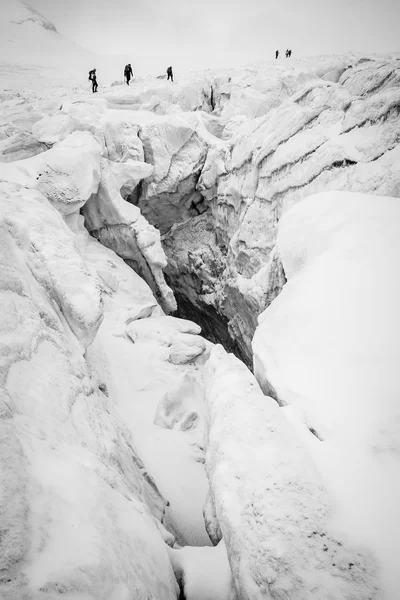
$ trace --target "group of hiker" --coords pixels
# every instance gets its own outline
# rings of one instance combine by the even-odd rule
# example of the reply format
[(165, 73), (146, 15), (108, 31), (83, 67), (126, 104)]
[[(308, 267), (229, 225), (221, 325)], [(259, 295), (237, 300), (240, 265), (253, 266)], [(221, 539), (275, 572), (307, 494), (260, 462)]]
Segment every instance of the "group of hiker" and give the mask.
[[(89, 79), (92, 83), (92, 91), (93, 93), (97, 92), (98, 88), (97, 78), (96, 73), (96, 69), (92, 69), (89, 73)], [(124, 77), (128, 86), (130, 81), (133, 76), (133, 71), (130, 63), (125, 66), (124, 71)], [(167, 75), (167, 80), (171, 80), (173, 83), (173, 75), (172, 66), (169, 66), (166, 71)], [(286, 58), (290, 58), (292, 54), (292, 49), (287, 49), (285, 53)], [(279, 50), (276, 50), (275, 54), (275, 58), (278, 59), (279, 55)]]
[[(97, 92), (98, 88), (96, 69), (89, 70), (89, 80), (92, 84), (92, 91), (93, 93)], [(124, 77), (128, 86), (130, 81), (133, 76), (133, 71), (130, 63), (125, 66), (124, 71)], [(173, 75), (172, 66), (169, 66), (166, 71), (167, 75), (167, 80), (171, 80), (173, 83)]]
[[(285, 53), (286, 58), (290, 58), (292, 53), (292, 51), (291, 49), (287, 49)], [(279, 55), (279, 50), (276, 50), (275, 54), (275, 58), (278, 59)]]
[[(96, 73), (96, 69), (92, 69), (89, 73), (89, 79), (92, 83), (92, 91), (93, 93), (97, 92), (98, 88), (97, 78)], [(133, 71), (130, 63), (125, 66), (124, 71), (124, 77), (128, 86), (130, 81), (133, 76)], [(167, 75), (167, 80), (171, 80), (173, 83), (173, 75), (172, 66), (169, 66), (166, 71)], [(292, 54), (292, 49), (287, 49), (285, 53), (286, 58), (290, 58)], [(275, 58), (278, 59), (279, 55), (279, 50), (276, 50), (275, 54)]]

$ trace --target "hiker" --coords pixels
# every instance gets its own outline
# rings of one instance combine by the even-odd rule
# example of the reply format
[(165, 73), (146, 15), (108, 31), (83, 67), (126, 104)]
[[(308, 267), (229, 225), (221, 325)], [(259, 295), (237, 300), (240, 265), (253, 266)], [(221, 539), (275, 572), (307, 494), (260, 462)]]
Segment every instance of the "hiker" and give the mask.
[(169, 66), (167, 69), (167, 80), (171, 79), (172, 83), (173, 81), (173, 77), (172, 66)]
[(289, 51), (288, 49), (288, 56), (291, 57), (292, 52), (291, 48)]
[(279, 50), (276, 50), (276, 51), (275, 55), (276, 54), (275, 58), (277, 59), (279, 55)]
[(131, 78), (132, 76), (133, 78), (133, 73), (132, 68), (130, 63), (124, 67), (124, 77), (126, 78), (126, 82), (129, 87), (129, 82)]
[(287, 59), (289, 56), (289, 50), (287, 49), (285, 53)]
[(92, 83), (92, 91), (93, 93), (97, 92), (98, 84), (97, 85), (96, 69), (92, 69), (94, 70), (89, 71), (89, 78), (88, 78)]

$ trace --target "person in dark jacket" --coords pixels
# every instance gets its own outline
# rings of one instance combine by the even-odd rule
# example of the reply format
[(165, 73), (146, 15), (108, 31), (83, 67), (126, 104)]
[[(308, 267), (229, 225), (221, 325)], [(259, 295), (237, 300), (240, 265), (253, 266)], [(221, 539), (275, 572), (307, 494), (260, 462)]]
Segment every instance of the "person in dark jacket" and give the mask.
[(125, 66), (124, 73), (124, 77), (126, 78), (126, 82), (128, 86), (130, 80), (132, 76), (133, 78), (133, 73), (132, 68), (130, 62), (129, 64)]
[(279, 50), (276, 50), (275, 56), (276, 54), (275, 58), (277, 59), (279, 55)]
[(167, 80), (171, 79), (172, 83), (173, 81), (173, 77), (172, 66), (169, 66), (167, 69)]
[(89, 78), (88, 78), (92, 83), (92, 91), (93, 93), (97, 92), (98, 85), (97, 82), (96, 69), (92, 69), (94, 70), (89, 71)]

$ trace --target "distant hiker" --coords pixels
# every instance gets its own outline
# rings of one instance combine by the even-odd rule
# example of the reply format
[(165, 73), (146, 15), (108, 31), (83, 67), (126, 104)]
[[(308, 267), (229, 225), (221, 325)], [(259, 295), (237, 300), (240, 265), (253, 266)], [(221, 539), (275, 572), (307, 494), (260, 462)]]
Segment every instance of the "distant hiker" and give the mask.
[(132, 76), (133, 78), (133, 73), (132, 68), (130, 63), (126, 65), (124, 69), (124, 77), (126, 78), (126, 82), (129, 87), (129, 82), (131, 78)]
[(275, 56), (276, 54), (275, 58), (277, 59), (279, 55), (279, 50), (276, 50)]
[(92, 91), (93, 93), (97, 92), (98, 84), (97, 85), (96, 69), (92, 69), (94, 70), (89, 71), (89, 78), (88, 78), (92, 83)]
[(289, 54), (289, 50), (287, 49), (285, 53), (287, 59), (290, 55)]
[(290, 58), (291, 57), (292, 51), (293, 50), (288, 50), (288, 54)]
[(171, 79), (172, 83), (173, 81), (173, 77), (172, 66), (169, 66), (167, 69), (167, 80)]

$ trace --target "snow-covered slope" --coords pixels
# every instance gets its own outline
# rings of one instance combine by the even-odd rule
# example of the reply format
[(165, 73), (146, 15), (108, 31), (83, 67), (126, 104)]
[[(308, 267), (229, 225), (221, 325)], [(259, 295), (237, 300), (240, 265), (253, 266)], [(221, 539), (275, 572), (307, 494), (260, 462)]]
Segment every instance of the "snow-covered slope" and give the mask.
[(207, 426), (206, 431), (206, 467), (210, 483), (211, 502), (208, 506), (208, 522), (212, 531), (220, 530), (225, 542), (238, 595), (241, 600), (260, 600), (265, 598), (303, 600), (313, 598), (334, 600), (375, 599), (380, 597), (381, 576), (373, 557), (375, 548), (365, 548), (363, 542), (357, 544), (343, 532), (336, 529), (332, 520), (331, 500), (304, 442), (273, 398), (264, 396), (253, 375), (236, 357), (227, 354), (220, 345), (212, 350), (206, 369)]
[[(202, 393), (201, 370), (205, 360), (207, 344), (198, 336), (199, 326), (164, 316), (146, 283), (116, 255), (88, 235), (79, 212), (79, 193), (91, 194), (82, 184), (91, 169), (93, 183), (98, 179), (90, 161), (92, 156), (79, 138), (87, 160), (73, 153), (73, 145), (62, 145), (39, 156), (47, 159), (45, 170), (53, 185), (37, 189), (37, 180), (17, 171), (23, 183), (0, 181), (2, 246), (1, 261), (1, 439), (0, 461), (1, 487), (0, 594), (5, 600), (62, 596), (71, 599), (176, 598), (177, 587), (165, 543), (208, 544), (201, 513), (208, 487), (202, 465), (202, 402), (194, 398)], [(65, 161), (57, 180), (51, 156), (68, 147), (72, 161)], [(87, 169), (76, 173), (73, 160), (79, 160)], [(76, 204), (68, 203), (68, 189), (73, 191)], [(170, 425), (159, 420), (161, 414), (167, 414)], [(185, 388), (186, 404), (179, 404)]]
[[(80, 253), (73, 235), (59, 214), (41, 193), (16, 184), (2, 182), (0, 191), (1, 213), (1, 324), (2, 338), (1, 435), (0, 469), (1, 475), (0, 548), (1, 566), (0, 595), (4, 599), (53, 597), (61, 593), (67, 598), (126, 598), (135, 589), (139, 598), (151, 593), (156, 597), (175, 598), (175, 584), (167, 553), (156, 523), (162, 519), (166, 502), (151, 480), (143, 478), (143, 464), (136, 452), (130, 431), (117, 414), (114, 398), (109, 395), (103, 373), (96, 370), (92, 352), (89, 356), (85, 348), (93, 340), (103, 317), (103, 292), (98, 278)], [(125, 266), (131, 288), (136, 275)], [(112, 266), (104, 248), (102, 264)], [(118, 259), (112, 257), (114, 271), (118, 271)], [(153, 298), (147, 288), (147, 300)]]
[[(316, 66), (283, 69), (279, 66), (242, 74), (246, 85), (234, 73), (217, 98), (217, 114), (236, 114), (235, 118), (219, 124), (224, 125), (222, 136), (228, 139), (223, 145), (219, 139), (210, 144), (196, 187), (208, 210), (198, 217), (177, 225), (165, 238), (164, 243), (169, 260), (168, 279), (180, 296), (187, 315), (216, 314), (227, 319), (230, 338), (239, 346), (239, 353), (251, 364), (251, 340), (256, 324), (256, 316), (267, 306), (280, 290), (284, 281), (284, 274), (274, 251), (277, 227), (281, 214), (308, 195), (321, 190), (349, 190), (400, 197), (399, 144), (399, 109), (400, 77), (399, 62), (394, 60), (378, 61), (372, 60), (345, 70), (338, 83), (310, 75)], [(246, 114), (236, 100), (238, 92), (251, 95), (258, 80), (262, 79), (264, 73), (270, 85), (260, 101), (265, 112), (253, 120), (254, 112)], [(187, 261), (190, 265), (183, 275), (180, 265)], [(143, 206), (147, 206), (148, 200), (144, 195)], [(183, 200), (190, 196), (186, 190)]]
[[(201, 371), (207, 356), (207, 343), (198, 336), (200, 326), (165, 316), (147, 284), (113, 252), (88, 235), (79, 212), (89, 202), (88, 219), (119, 223), (130, 231), (129, 255), (143, 270), (165, 310), (174, 308), (174, 296), (163, 280), (162, 267), (166, 264), (158, 232), (145, 220), (136, 206), (124, 201), (119, 191), (127, 185), (135, 185), (153, 169), (124, 155), (123, 135), (117, 126), (108, 153), (103, 137), (87, 131), (73, 131), (59, 144), (28, 158), (0, 164), (1, 264), (1, 423), (0, 595), (7, 600), (63, 596), (71, 599), (176, 598), (178, 588), (165, 543), (209, 544), (201, 514), (208, 486), (202, 464), (202, 403), (195, 397), (202, 393)], [(185, 388), (187, 397), (185, 405), (176, 401)], [(159, 418), (167, 413), (167, 423)]]
[(398, 597), (398, 554), (396, 550), (400, 529), (400, 455), (400, 421), (398, 363), (400, 352), (400, 285), (396, 274), (400, 258), (400, 204), (397, 198), (331, 192), (314, 195), (304, 200), (284, 216), (279, 227), (278, 248), (288, 280), (281, 293), (260, 317), (253, 343), (256, 375), (266, 391), (272, 391), (309, 446), (315, 461), (335, 502), (335, 525), (348, 538), (374, 551), (379, 560), (387, 598)]
[(9, 89), (19, 89), (28, 88), (38, 90), (66, 84), (71, 86), (86, 85), (89, 70), (96, 67), (99, 72), (99, 81), (103, 83), (122, 78), (123, 58), (116, 56), (96, 55), (64, 38), (58, 32), (56, 26), (35, 9), (34, 2), (30, 3), (22, 0), (2, 0), (0, 16), (0, 80), (3, 86)]

